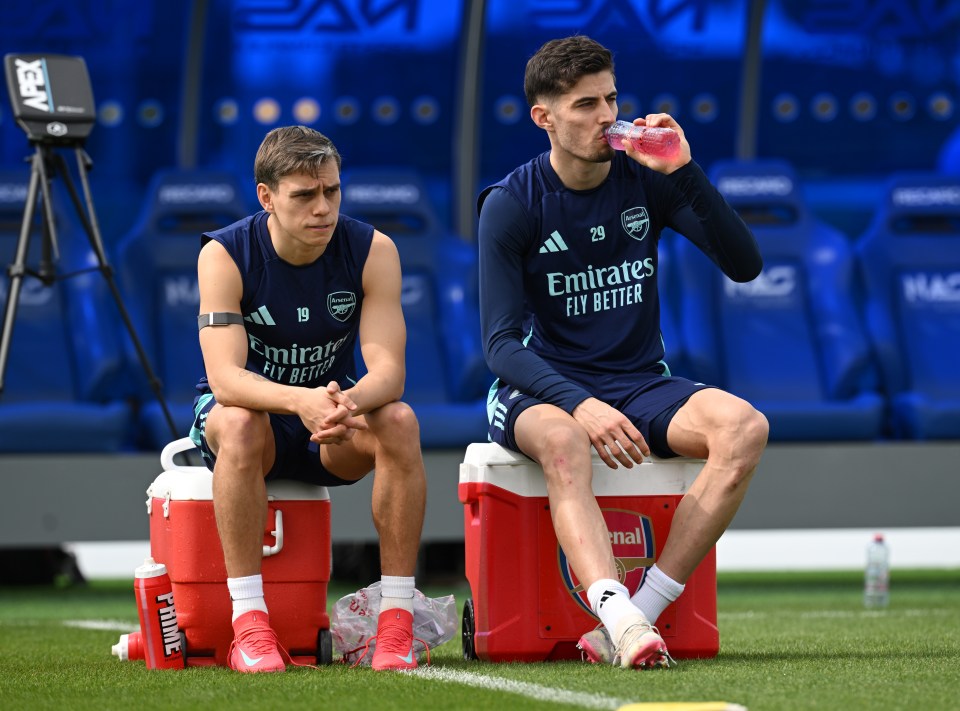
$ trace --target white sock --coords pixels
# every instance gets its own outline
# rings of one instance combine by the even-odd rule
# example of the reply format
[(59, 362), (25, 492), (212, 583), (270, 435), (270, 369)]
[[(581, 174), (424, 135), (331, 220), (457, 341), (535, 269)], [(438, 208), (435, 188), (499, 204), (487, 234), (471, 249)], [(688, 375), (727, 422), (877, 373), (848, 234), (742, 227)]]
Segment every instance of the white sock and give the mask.
[(415, 577), (390, 576), (382, 575), (381, 580), (381, 612), (388, 609), (399, 608), (413, 613), (413, 602), (415, 586)]
[(646, 571), (644, 582), (630, 600), (640, 609), (652, 624), (656, 624), (656, 621), (669, 604), (677, 599), (684, 590), (686, 586), (677, 582), (666, 575), (655, 564)]
[(237, 578), (228, 578), (227, 583), (232, 603), (233, 614), (232, 621), (244, 614), (251, 611), (258, 611), (267, 612), (263, 589), (263, 580), (261, 574)]
[(610, 633), (615, 642), (618, 640), (619, 628), (622, 620), (639, 612), (631, 602), (628, 591), (624, 585), (614, 579), (599, 579), (588, 588), (587, 596), (593, 610)]

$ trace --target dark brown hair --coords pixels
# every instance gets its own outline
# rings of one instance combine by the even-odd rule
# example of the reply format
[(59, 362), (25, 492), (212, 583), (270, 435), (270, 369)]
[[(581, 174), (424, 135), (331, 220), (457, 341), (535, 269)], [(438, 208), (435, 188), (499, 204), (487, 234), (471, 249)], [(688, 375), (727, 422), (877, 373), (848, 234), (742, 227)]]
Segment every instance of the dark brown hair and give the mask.
[(524, 82), (524, 89), (527, 101), (531, 107), (543, 99), (548, 100), (561, 95), (574, 86), (583, 76), (600, 72), (605, 70), (614, 71), (613, 55), (609, 50), (590, 38), (582, 35), (575, 35), (570, 37), (548, 41), (531, 57), (526, 66)]
[(316, 177), (324, 160), (334, 159), (339, 172), (341, 165), (341, 157), (331, 140), (316, 130), (303, 126), (287, 126), (273, 129), (266, 135), (257, 152), (254, 167), (254, 175), (256, 183), (262, 183), (272, 190), (277, 190), (281, 178), (294, 173), (304, 173)]

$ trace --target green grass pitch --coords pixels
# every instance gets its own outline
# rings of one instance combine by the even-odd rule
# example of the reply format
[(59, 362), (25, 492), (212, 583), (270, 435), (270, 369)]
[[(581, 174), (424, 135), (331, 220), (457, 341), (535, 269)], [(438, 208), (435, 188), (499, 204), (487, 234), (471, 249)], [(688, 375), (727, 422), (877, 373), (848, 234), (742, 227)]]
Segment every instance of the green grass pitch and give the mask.
[[(140, 662), (121, 662), (109, 654), (123, 627), (138, 627), (131, 581), (95, 581), (80, 587), (0, 588), (0, 704), (5, 709), (76, 711), (112, 709), (173, 711), (204, 710), (389, 709), (408, 711), (446, 709), (616, 709), (627, 703), (717, 701), (735, 702), (753, 711), (895, 709), (960, 710), (960, 571), (893, 571), (890, 608), (882, 611), (864, 611), (861, 600), (862, 580), (860, 573), (809, 573), (719, 574), (718, 581), (721, 652), (714, 660), (681, 660), (675, 668), (637, 673), (573, 662), (523, 664), (495, 664), (463, 661), (458, 637), (433, 651), (431, 675), (384, 673), (337, 664), (319, 669), (295, 668), (282, 675), (240, 675), (223, 668), (191, 668), (181, 672), (151, 672)], [(116, 621), (117, 629), (83, 629), (63, 624), (70, 619)], [(460, 606), (470, 593), (466, 585), (455, 588), (427, 588), (427, 595), (455, 594)], [(351, 590), (333, 584), (327, 599), (330, 605)]]

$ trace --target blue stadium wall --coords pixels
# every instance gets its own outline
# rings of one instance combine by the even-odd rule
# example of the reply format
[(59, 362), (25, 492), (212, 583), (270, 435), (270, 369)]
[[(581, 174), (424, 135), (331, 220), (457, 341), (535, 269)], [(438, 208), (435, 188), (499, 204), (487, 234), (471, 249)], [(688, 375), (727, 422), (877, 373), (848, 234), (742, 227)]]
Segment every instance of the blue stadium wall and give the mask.
[[(575, 33), (589, 34), (615, 50), (621, 118), (668, 110), (683, 124), (696, 158), (707, 170), (721, 161), (745, 157), (776, 158), (791, 164), (813, 211), (853, 241), (863, 232), (881, 200), (887, 176), (902, 171), (960, 171), (957, 144), (957, 101), (960, 94), (960, 3), (881, 0), (772, 0), (762, 4), (762, 22), (752, 36), (749, 19), (757, 4), (744, 0), (492, 0), (483, 3), (477, 70), (471, 74), (467, 53), (476, 3), (447, 0), (222, 0), (196, 1), (50, 0), (6, 7), (0, 42), (7, 53), (54, 52), (84, 57), (91, 75), (98, 121), (85, 147), (93, 162), (90, 183), (109, 257), (140, 218), (151, 180), (164, 169), (217, 170), (233, 176), (250, 211), (256, 208), (251, 162), (264, 133), (274, 126), (301, 122), (328, 134), (342, 150), (345, 170), (414, 168), (443, 229), (470, 244), (473, 206), (457, 199), (456, 186), (465, 182), (470, 195), (548, 146), (545, 136), (530, 123), (521, 85), (525, 61), (546, 40)], [(5, 102), (0, 110), (0, 170), (21, 170), (32, 149)], [(464, 91), (476, 100), (475, 123), (464, 121)], [(750, 37), (758, 37), (760, 62), (748, 65)], [(463, 140), (472, 144), (473, 153), (461, 151)]]
[[(132, 224), (149, 180), (160, 168), (195, 167), (227, 169), (249, 183), (253, 156), (264, 131), (278, 124), (305, 123), (329, 134), (342, 149), (347, 166), (413, 165), (426, 176), (439, 213), (453, 226), (451, 196), (465, 28), (470, 3), (453, 0), (234, 0), (187, 1), (49, 0), (6, 7), (0, 39), (6, 52), (55, 52), (82, 56), (89, 67), (99, 118), (87, 146), (96, 167), (92, 177), (106, 242), (113, 243)], [(786, 159), (810, 181), (846, 179), (853, 186), (893, 171), (936, 169), (957, 127), (956, 103), (960, 81), (960, 6), (952, 2), (892, 0), (771, 0), (765, 4), (755, 139), (757, 156)], [(707, 168), (716, 160), (735, 157), (750, 3), (746, 0), (489, 0), (485, 5), (479, 112), (477, 184), (494, 179), (547, 144), (529, 121), (521, 87), (524, 61), (547, 39), (579, 32), (594, 36), (615, 50), (622, 117), (663, 110), (675, 114), (689, 135), (696, 159)], [(29, 150), (5, 103), (0, 111), (0, 166), (18, 166)], [(200, 70), (198, 92), (184, 105), (188, 68)], [(201, 55), (190, 63), (191, 32), (199, 32)]]
[[(957, 100), (960, 96), (960, 3), (941, 0), (770, 0), (762, 4), (758, 65), (747, 64), (753, 3), (746, 0), (490, 0), (483, 4), (477, 71), (465, 60), (476, 3), (447, 0), (254, 0), (193, 2), (185, 0), (43, 0), (6, 4), (0, 30), (0, 47), (11, 53), (51, 52), (82, 56), (90, 72), (99, 119), (85, 147), (94, 164), (90, 182), (109, 256), (139, 221), (152, 179), (163, 170), (220, 170), (236, 178), (245, 205), (256, 208), (251, 163), (263, 133), (277, 125), (303, 122), (331, 136), (341, 149), (347, 169), (413, 167), (428, 187), (429, 199), (442, 225), (470, 243), (469, 201), (458, 201), (455, 186), (465, 181), (467, 196), (547, 147), (547, 140), (529, 121), (521, 84), (525, 61), (545, 40), (574, 33), (593, 35), (615, 50), (621, 118), (668, 110), (683, 124), (697, 160), (707, 169), (728, 158), (776, 158), (791, 163), (812, 210), (854, 242), (871, 220), (890, 174), (905, 171), (960, 172)], [(734, 525), (749, 528), (861, 525), (955, 525), (957, 440), (940, 444), (771, 445), (753, 493)], [(117, 456), (48, 456), (50, 439), (34, 453), (0, 453), (0, 472), (12, 473), (10, 499), (22, 503), (3, 517), (0, 545), (146, 537), (142, 492), (159, 470), (154, 451)], [(0, 171), (22, 171), (32, 150), (5, 101), (0, 103)], [(432, 500), (454, 502), (456, 466), (463, 448), (426, 453)], [(370, 496), (356, 487), (337, 493), (340, 535), (360, 538), (349, 522), (365, 522)], [(434, 505), (424, 537), (447, 540), (462, 531), (459, 506)], [(868, 487), (886, 507), (849, 506)], [(128, 516), (111, 522), (84, 514), (89, 510), (117, 510)], [(27, 333), (17, 326), (13, 348), (23, 348)], [(474, 125), (460, 113), (474, 99)]]

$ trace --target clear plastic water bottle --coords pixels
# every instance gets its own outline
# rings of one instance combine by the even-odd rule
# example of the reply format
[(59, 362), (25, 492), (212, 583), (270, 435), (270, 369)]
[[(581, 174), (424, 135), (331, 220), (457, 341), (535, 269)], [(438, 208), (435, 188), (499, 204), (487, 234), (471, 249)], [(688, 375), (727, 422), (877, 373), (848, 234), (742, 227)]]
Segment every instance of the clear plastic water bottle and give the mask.
[(868, 608), (885, 608), (889, 601), (889, 549), (882, 534), (877, 533), (867, 549), (867, 556), (864, 589), (864, 605)]
[(639, 126), (626, 121), (618, 120), (606, 129), (604, 134), (608, 144), (616, 150), (624, 150), (624, 142), (629, 142), (637, 150), (649, 155), (666, 158), (676, 155), (680, 149), (680, 137), (672, 128)]

